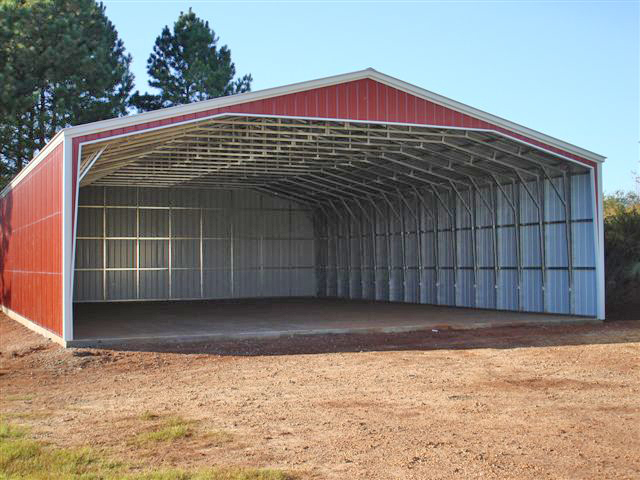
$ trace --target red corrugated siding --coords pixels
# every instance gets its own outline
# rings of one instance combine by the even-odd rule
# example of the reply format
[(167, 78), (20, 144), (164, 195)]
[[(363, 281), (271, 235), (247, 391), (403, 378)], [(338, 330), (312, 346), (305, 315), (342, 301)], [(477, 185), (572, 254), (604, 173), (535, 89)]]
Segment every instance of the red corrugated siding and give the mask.
[(62, 335), (62, 187), (63, 142), (50, 153), (19, 183), (4, 197), (0, 199), (0, 236), (2, 240), (2, 247), (0, 251), (0, 300), (3, 305), (39, 325), (57, 334)]
[[(431, 125), (440, 126), (487, 129), (496, 131), (583, 163), (591, 167), (595, 167), (595, 162), (490, 123), (433, 103), (371, 79), (363, 79), (320, 88), (225, 107), (217, 108), (186, 115), (182, 115), (159, 121), (149, 122), (75, 138), (73, 144), (74, 169), (77, 168), (79, 145), (83, 142), (106, 138), (112, 136), (214, 115), (224, 113), (232, 113), (292, 116), (363, 120)], [(75, 206), (75, 182), (73, 202)], [(77, 176), (74, 170), (73, 182)]]

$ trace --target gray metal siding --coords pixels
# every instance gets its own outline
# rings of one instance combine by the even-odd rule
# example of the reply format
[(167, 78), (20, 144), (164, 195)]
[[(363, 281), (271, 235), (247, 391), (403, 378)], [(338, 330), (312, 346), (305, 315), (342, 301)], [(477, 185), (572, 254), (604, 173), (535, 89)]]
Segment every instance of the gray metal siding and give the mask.
[(233, 298), (267, 296), (319, 296), (379, 300), (542, 312), (596, 315), (596, 285), (592, 195), (589, 176), (584, 174), (531, 181), (480, 185), (471, 189), (416, 190), (380, 199), (329, 203), (312, 211), (287, 200), (246, 190), (215, 190), (90, 187), (81, 189), (76, 257), (75, 301), (96, 301), (149, 299)]
[(266, 296), (314, 296), (317, 291), (314, 229), (311, 211), (292, 202), (251, 191), (105, 187), (81, 188), (78, 215), (78, 234), (76, 252), (75, 301), (151, 300), (158, 299), (232, 298)]
[(320, 296), (370, 299), (539, 312), (549, 312), (595, 316), (595, 253), (592, 212), (592, 192), (588, 173), (533, 181), (482, 185), (472, 189), (427, 190), (376, 200), (336, 203), (317, 212), (316, 223), (318, 271), (318, 292)]

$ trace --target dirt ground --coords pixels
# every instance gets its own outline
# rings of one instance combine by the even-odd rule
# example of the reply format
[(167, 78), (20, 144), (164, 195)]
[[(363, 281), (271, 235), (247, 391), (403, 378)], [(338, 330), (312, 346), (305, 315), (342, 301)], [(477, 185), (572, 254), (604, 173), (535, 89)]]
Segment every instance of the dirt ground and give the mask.
[[(384, 335), (344, 335), (207, 345), (174, 345), (159, 353), (141, 344), (136, 351), (94, 350), (64, 350), (5, 317), (0, 317), (0, 410), (12, 421), (27, 425), (38, 439), (60, 446), (88, 445), (141, 465), (192, 467), (215, 465), (234, 465), (281, 468), (309, 479), (594, 478), (640, 478), (640, 321), (616, 321), (597, 325), (511, 328)], [(224, 432), (225, 441), (215, 441), (220, 436), (198, 435), (151, 447), (132, 443), (132, 438), (149, 428), (147, 412), (162, 416), (178, 415), (195, 422), (201, 432)]]

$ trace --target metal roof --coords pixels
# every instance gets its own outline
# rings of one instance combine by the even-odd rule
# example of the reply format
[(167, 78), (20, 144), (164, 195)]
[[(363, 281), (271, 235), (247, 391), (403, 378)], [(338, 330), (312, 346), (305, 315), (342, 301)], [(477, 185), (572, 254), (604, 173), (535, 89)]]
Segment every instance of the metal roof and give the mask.
[(65, 129), (65, 134), (73, 137), (106, 130), (121, 128), (136, 124), (148, 122), (209, 109), (241, 104), (258, 100), (305, 91), (362, 79), (371, 79), (460, 112), (502, 127), (513, 132), (521, 134), (547, 144), (554, 146), (596, 162), (603, 162), (606, 157), (558, 139), (472, 107), (403, 81), (377, 71), (372, 68), (362, 70), (349, 73), (252, 92), (243, 93), (154, 111), (75, 126)]
[[(370, 69), (280, 87), (219, 98), (71, 127), (61, 130), (24, 170), (2, 191), (3, 195), (20, 182), (39, 161), (61, 141), (77, 143), (82, 184), (122, 184), (128, 181), (140, 185), (230, 186), (264, 188), (266, 184), (284, 186), (295, 175), (344, 175), (345, 183), (353, 186), (354, 182), (345, 180), (360, 175), (359, 182), (387, 183), (385, 188), (400, 188), (419, 179), (448, 188), (449, 182), (468, 183), (465, 174), (476, 178), (493, 175), (504, 178), (547, 176), (564, 170), (581, 171), (605, 160), (602, 156)], [(317, 114), (293, 115), (286, 109), (255, 107), (284, 99), (300, 98), (311, 93), (343, 88), (364, 81), (371, 81), (380, 87), (429, 104), (458, 117), (458, 125), (425, 121), (415, 123), (392, 118), (389, 111), (383, 121), (361, 115)], [(369, 102), (365, 95), (348, 90), (349, 101)], [(323, 188), (329, 191), (329, 182), (325, 180)]]

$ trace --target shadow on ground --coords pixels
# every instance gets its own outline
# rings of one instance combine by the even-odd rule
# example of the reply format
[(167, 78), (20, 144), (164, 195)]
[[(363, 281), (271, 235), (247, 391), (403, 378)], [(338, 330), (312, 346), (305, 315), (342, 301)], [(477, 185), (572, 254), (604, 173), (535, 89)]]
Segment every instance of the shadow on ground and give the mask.
[(400, 351), (489, 348), (494, 349), (501, 349), (619, 343), (640, 342), (640, 321), (609, 321), (599, 324), (506, 327), (469, 330), (439, 330), (384, 334), (379, 333), (351, 334), (304, 335), (286, 336), (268, 339), (233, 340), (184, 343), (130, 343), (126, 345), (104, 346), (108, 350), (147, 352), (193, 354), (238, 355), (242, 356), (338, 353), (372, 351)]

